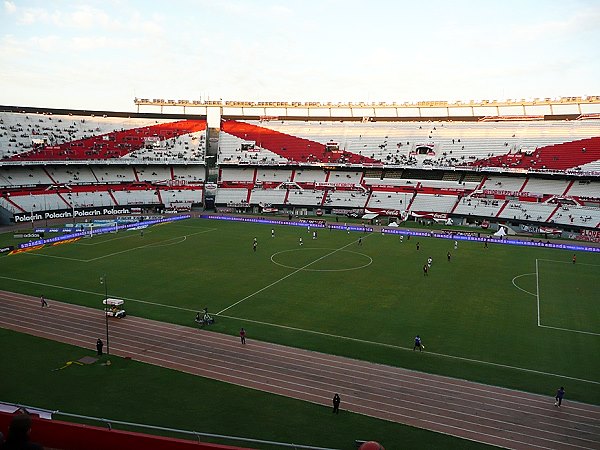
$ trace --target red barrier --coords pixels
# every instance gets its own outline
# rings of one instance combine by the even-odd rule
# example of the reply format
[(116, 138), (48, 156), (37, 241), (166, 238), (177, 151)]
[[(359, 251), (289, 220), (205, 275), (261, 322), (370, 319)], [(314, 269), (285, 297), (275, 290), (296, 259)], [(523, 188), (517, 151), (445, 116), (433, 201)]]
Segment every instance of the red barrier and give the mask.
[[(115, 430), (54, 420), (42, 419), (32, 415), (32, 427), (30, 437), (32, 442), (40, 443), (45, 447), (67, 450), (104, 450), (109, 448), (113, 450), (129, 450), (133, 448), (141, 448), (148, 450), (249, 450), (246, 448), (229, 446), (155, 436), (139, 433)], [(13, 414), (0, 412), (0, 430), (6, 437)]]

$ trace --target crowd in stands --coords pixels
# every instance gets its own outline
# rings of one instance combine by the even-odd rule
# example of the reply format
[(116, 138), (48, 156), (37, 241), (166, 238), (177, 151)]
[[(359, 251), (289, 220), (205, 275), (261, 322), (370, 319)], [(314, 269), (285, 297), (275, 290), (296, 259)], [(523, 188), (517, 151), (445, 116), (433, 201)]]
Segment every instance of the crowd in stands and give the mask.
[[(279, 205), (442, 213), (481, 217), (492, 217), (539, 222), (552, 222), (597, 227), (600, 185), (592, 176), (600, 167), (600, 117), (569, 121), (483, 121), (479, 122), (427, 121), (370, 122), (344, 121), (283, 121), (223, 120), (218, 142), (219, 184), (215, 203), (223, 205)], [(200, 202), (207, 169), (204, 165), (207, 143), (206, 121), (60, 115), (0, 112), (0, 155), (6, 163), (0, 167), (1, 206), (13, 212), (69, 207)], [(555, 169), (565, 175), (574, 170), (580, 175), (589, 171), (590, 179), (536, 177), (534, 172)], [(492, 174), (487, 167), (506, 169), (526, 169), (531, 175)], [(15, 165), (14, 161), (41, 162), (25, 166)], [(319, 168), (325, 164), (339, 165), (337, 170)], [(167, 162), (160, 164), (147, 164), (151, 161)]]
[[(274, 164), (285, 161), (301, 163), (321, 162), (330, 163), (346, 163), (354, 161), (365, 166), (376, 164), (410, 167), (481, 167), (526, 168), (532, 170), (545, 171), (570, 169), (588, 171), (600, 171), (600, 120), (591, 119), (583, 121), (558, 121), (456, 122), (448, 121), (426, 122), (362, 122), (273, 121), (269, 122), (251, 121), (223, 121), (219, 148), (219, 162), (239, 164)], [(568, 143), (564, 150), (560, 147)]]
[(132, 161), (152, 162), (157, 161), (187, 161), (202, 162), (206, 154), (205, 121), (182, 121), (157, 119), (56, 115), (26, 113), (0, 112), (0, 158), (7, 160), (56, 160), (107, 159), (120, 158)]

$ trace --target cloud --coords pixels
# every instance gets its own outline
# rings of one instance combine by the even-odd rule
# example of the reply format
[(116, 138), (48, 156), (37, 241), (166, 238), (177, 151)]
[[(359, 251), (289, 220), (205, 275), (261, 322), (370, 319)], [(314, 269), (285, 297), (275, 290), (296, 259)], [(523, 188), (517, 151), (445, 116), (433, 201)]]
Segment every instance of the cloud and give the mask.
[(51, 10), (44, 8), (26, 8), (21, 11), (18, 21), (20, 25), (48, 25), (56, 28), (88, 31), (91, 30), (99, 32), (105, 31), (114, 32), (129, 32), (153, 34), (161, 33), (163, 29), (161, 22), (163, 18), (157, 14), (150, 15), (134, 10), (126, 12), (122, 11), (117, 16), (105, 10), (85, 5), (79, 5), (73, 10), (64, 11), (59, 9)]
[(5, 10), (8, 14), (12, 14), (12, 13), (16, 12), (17, 8), (13, 1), (5, 0), (4, 2), (4, 6)]

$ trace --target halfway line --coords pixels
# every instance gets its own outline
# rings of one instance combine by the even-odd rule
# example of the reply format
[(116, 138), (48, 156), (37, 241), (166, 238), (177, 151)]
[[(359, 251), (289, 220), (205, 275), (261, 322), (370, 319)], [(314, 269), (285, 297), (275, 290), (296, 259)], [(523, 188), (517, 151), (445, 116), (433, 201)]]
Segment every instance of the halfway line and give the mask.
[(323, 259), (357, 242), (357, 240), (351, 242), (344, 246), (324, 255), (300, 268), (292, 272), (278, 280), (275, 281), (255, 292), (247, 296), (227, 307), (216, 313), (218, 315), (224, 312), (246, 300), (267, 289), (295, 274)]

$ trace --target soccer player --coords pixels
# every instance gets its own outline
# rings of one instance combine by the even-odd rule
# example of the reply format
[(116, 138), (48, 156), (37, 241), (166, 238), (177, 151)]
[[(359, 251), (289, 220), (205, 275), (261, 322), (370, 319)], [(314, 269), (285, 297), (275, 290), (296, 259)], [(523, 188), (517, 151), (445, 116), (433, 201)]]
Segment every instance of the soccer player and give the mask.
[(301, 236), (299, 239), (299, 245), (302, 246), (303, 246), (303, 240)]
[(362, 237), (360, 237), (358, 241), (358, 245), (361, 246), (362, 244)]
[(255, 238), (253, 242), (253, 251), (256, 252), (257, 248), (257, 239)]
[(315, 231), (313, 231), (312, 239), (315, 240), (317, 239), (317, 232)]
[(419, 335), (418, 335), (415, 337), (413, 351), (418, 348), (420, 352), (421, 351), (424, 347), (421, 342), (421, 339)]
[(458, 242), (456, 239), (454, 242), (454, 250), (457, 250), (458, 246)]
[(271, 237), (273, 238), (275, 237), (275, 233), (274, 229), (271, 229)]
[(424, 276), (428, 276), (428, 268), (427, 264), (424, 264), (423, 268)]
[(451, 259), (451, 254), (449, 251), (447, 254), (447, 259), (449, 263)]
[(428, 257), (427, 264), (428, 267), (430, 268), (432, 264), (432, 257)]
[(575, 264), (576, 262), (576, 254), (574, 254), (572, 258), (572, 263)]
[(418, 251), (420, 248), (420, 244), (418, 241), (416, 244), (416, 250)]
[(400, 243), (403, 243), (404, 236), (402, 235), (400, 235)]

